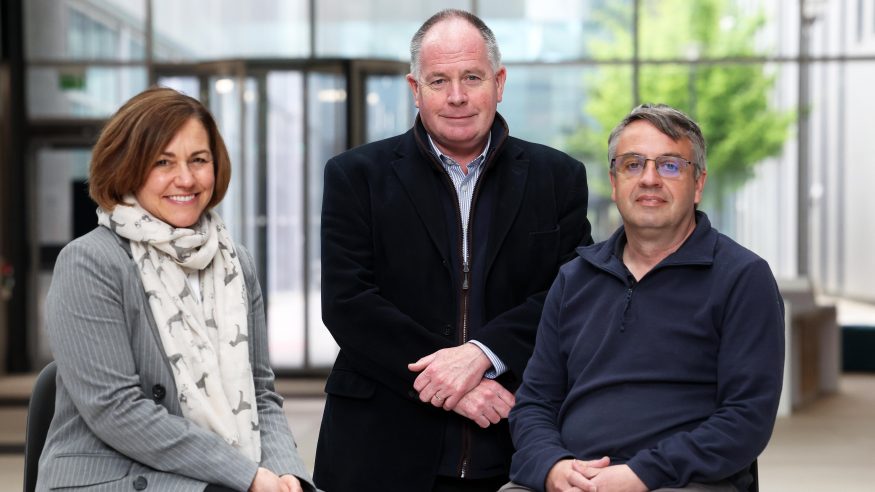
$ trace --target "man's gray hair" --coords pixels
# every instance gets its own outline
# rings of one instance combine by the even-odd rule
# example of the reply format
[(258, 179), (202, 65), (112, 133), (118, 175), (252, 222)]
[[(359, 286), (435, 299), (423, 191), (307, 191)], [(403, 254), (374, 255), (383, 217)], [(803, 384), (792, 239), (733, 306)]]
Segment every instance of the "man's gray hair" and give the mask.
[(438, 12), (425, 21), (412, 38), (410, 46), (411, 64), (411, 73), (416, 78), (420, 78), (420, 56), (423, 39), (430, 29), (437, 24), (445, 20), (456, 19), (465, 20), (479, 31), (485, 43), (488, 59), (493, 70), (497, 73), (501, 62), (501, 54), (494, 35), (490, 28), (477, 16), (467, 11), (456, 9), (446, 9)]
[(633, 122), (641, 120), (649, 122), (661, 132), (676, 141), (685, 137), (690, 140), (693, 150), (693, 160), (695, 164), (695, 175), (697, 179), (706, 168), (706, 144), (700, 127), (688, 116), (682, 112), (670, 106), (663, 104), (652, 104), (648, 103), (640, 105), (631, 111), (612, 131), (608, 139), (609, 149), (609, 162), (616, 158), (617, 143), (619, 136), (626, 127)]

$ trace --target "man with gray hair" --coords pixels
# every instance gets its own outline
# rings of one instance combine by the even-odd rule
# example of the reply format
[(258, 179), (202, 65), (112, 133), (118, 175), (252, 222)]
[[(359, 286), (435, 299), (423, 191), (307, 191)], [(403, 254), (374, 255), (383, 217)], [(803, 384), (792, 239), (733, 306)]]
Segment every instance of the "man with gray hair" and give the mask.
[(364, 491), (494, 491), (507, 481), (512, 446), (506, 420), (532, 348), (546, 292), (561, 265), (573, 257), (576, 246), (591, 244), (585, 169), (581, 163), (556, 150), (510, 137), (506, 121), (497, 113), (507, 77), (493, 33), (479, 18), (465, 11), (445, 10), (427, 20), (411, 41), (411, 72), (407, 77), (419, 114), (412, 129), (404, 134), (347, 151), (331, 159), (326, 165), (322, 217), (322, 318), (341, 349), (326, 385), (327, 399), (317, 448), (315, 480), (327, 492)]
[(712, 228), (706, 214), (696, 210), (706, 181), (705, 142), (698, 125), (684, 114), (666, 105), (643, 105), (634, 109), (610, 134), (609, 147), (611, 194), (624, 223), (607, 241), (578, 249), (579, 257), (563, 266), (547, 297), (535, 347), (509, 420), (516, 450), (510, 475), (514, 482), (501, 490), (632, 492), (652, 490), (747, 491), (752, 478), (748, 469), (771, 437), (782, 385), (784, 338), (783, 303), (768, 263)]

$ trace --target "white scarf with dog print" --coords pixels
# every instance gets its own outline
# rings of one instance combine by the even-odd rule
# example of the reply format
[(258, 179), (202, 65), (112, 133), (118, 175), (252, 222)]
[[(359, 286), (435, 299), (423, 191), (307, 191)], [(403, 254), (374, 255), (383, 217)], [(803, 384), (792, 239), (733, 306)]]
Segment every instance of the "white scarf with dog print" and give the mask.
[[(232, 240), (221, 218), (213, 211), (206, 211), (192, 228), (176, 228), (158, 219), (141, 207), (133, 196), (126, 196), (124, 205), (118, 205), (110, 212), (98, 208), (98, 222), (129, 241), (163, 346), (172, 368), (182, 412), (186, 418), (215, 433), (255, 462), (260, 462), (260, 435), (253, 376), (249, 356), (248, 297), (239, 259)], [(187, 275), (197, 275), (200, 292), (194, 292)]]

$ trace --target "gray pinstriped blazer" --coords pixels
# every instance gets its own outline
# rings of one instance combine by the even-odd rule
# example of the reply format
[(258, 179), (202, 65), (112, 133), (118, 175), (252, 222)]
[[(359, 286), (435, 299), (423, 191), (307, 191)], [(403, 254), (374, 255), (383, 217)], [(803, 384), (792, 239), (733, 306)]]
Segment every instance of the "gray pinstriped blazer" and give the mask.
[[(40, 463), (37, 490), (128, 491), (132, 490), (201, 491), (208, 482), (243, 491), (247, 490), (258, 466), (215, 435), (182, 417), (170, 363), (164, 353), (140, 277), (126, 241), (104, 227), (100, 227), (67, 245), (58, 257), (46, 303), (46, 331), (58, 368), (56, 408)], [(299, 454), (282, 409), (282, 398), (275, 393), (269, 360), (262, 294), (248, 252), (238, 246), (249, 297), (250, 358), (254, 375), (262, 451), (261, 465), (278, 474), (293, 474), (301, 479), (305, 489), (315, 490)]]

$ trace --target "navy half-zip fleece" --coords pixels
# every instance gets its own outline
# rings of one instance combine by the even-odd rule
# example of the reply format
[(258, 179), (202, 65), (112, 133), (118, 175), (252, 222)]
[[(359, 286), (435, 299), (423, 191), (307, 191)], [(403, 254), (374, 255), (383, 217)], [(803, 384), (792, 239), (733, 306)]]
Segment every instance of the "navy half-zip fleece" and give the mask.
[(578, 249), (580, 257), (563, 266), (547, 297), (532, 359), (528, 365), (509, 420), (516, 451), (512, 459), (511, 479), (541, 491), (550, 468), (562, 458), (595, 459), (609, 455), (612, 464), (626, 463), (649, 488), (685, 486), (688, 482), (714, 482), (729, 478), (740, 487), (750, 477), (745, 471), (767, 444), (773, 428), (782, 384), (784, 341), (783, 303), (768, 263), (715, 230), (704, 213), (696, 211), (697, 227), (684, 244), (635, 283), (617, 254), (626, 240), (622, 226), (608, 241)]

